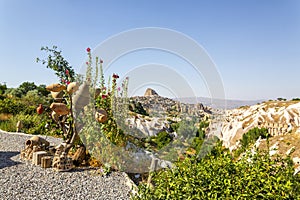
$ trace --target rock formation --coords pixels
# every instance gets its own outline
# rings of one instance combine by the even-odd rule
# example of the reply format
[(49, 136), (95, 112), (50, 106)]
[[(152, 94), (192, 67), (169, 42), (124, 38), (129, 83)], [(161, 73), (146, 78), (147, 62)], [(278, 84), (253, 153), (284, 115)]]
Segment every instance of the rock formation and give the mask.
[(148, 89), (146, 90), (144, 95), (145, 97), (152, 96), (159, 96), (156, 91), (150, 88), (146, 88)]
[(222, 128), (222, 139), (226, 147), (230, 147), (234, 148), (235, 144), (242, 138), (243, 134), (247, 132), (251, 129), (255, 127), (263, 128), (267, 128), (270, 135), (272, 136), (285, 135), (291, 132), (296, 133), (300, 133), (300, 103), (292, 102), (286, 102), (270, 101), (266, 102), (252, 106), (248, 106), (237, 108), (239, 109), (228, 110), (226, 116), (226, 120)]
[(130, 98), (131, 106), (131, 111), (135, 110), (137, 104), (150, 116), (146, 116), (143, 114), (137, 114), (135, 113), (134, 117), (127, 119), (127, 124), (131, 129), (131, 133), (135, 130), (139, 132), (143, 133), (144, 136), (154, 136), (161, 131), (169, 129), (169, 123), (168, 119), (171, 119), (173, 121), (180, 121), (181, 116), (190, 116), (203, 117), (209, 113), (209, 108), (205, 107), (200, 103), (194, 104), (188, 104), (179, 102), (172, 99), (160, 96), (152, 89), (148, 88), (146, 91), (144, 96), (136, 96)]

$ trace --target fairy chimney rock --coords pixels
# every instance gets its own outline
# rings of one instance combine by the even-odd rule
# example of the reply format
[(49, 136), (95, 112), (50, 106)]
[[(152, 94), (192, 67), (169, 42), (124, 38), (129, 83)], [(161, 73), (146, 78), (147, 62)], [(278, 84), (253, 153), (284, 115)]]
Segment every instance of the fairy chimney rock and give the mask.
[(144, 96), (159, 96), (156, 91), (150, 88), (147, 88), (146, 92), (145, 92)]

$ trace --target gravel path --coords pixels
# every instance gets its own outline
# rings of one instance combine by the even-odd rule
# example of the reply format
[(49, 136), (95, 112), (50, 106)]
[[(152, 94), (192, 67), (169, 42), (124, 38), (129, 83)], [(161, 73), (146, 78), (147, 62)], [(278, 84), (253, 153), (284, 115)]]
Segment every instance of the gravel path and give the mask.
[[(67, 172), (55, 172), (52, 168), (44, 169), (38, 166), (35, 166), (28, 162), (25, 162), (19, 159), (20, 155), (19, 152), (24, 146), (24, 142), (32, 136), (23, 134), (7, 133), (0, 130), (0, 199), (45, 199), (49, 200), (54, 199), (107, 199), (130, 199), (130, 188), (127, 184), (128, 179), (126, 174), (118, 172), (112, 172), (109, 176), (103, 177), (95, 174), (95, 169), (78, 169)], [(52, 144), (60, 144), (60, 139), (49, 137), (46, 138)]]

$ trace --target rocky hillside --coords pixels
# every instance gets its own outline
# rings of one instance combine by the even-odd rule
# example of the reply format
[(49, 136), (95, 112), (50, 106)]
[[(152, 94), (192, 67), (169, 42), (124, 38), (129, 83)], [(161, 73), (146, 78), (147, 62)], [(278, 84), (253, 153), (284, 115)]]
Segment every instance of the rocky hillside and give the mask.
[(240, 107), (240, 108), (227, 111), (226, 116), (225, 122), (223, 124), (221, 137), (226, 147), (235, 148), (236, 144), (242, 137), (244, 133), (255, 127), (261, 127), (267, 128), (269, 133), (273, 136), (281, 136), (293, 133), (300, 133), (300, 101), (269, 101), (257, 105)]
[(146, 91), (144, 96), (140, 96), (130, 97), (131, 101), (137, 102), (141, 103), (141, 104), (146, 111), (151, 115), (160, 114), (172, 114), (185, 113), (189, 115), (198, 116), (203, 116), (205, 112), (206, 113), (211, 113), (211, 109), (208, 107), (200, 103), (194, 104), (182, 103), (178, 101), (158, 95), (158, 93), (152, 89), (148, 88)]
[(160, 96), (159, 96), (157, 92), (152, 89), (148, 88), (146, 91), (144, 96), (136, 96), (130, 98), (130, 106), (132, 111), (140, 114), (135, 114), (132, 118), (128, 119), (128, 123), (131, 127), (135, 128), (140, 131), (147, 136), (154, 136), (158, 133), (163, 130), (168, 130), (169, 126), (169, 120), (176, 121), (180, 121), (180, 116), (190, 116), (203, 117), (208, 114), (212, 112), (209, 108), (204, 106), (200, 103), (194, 104), (181, 103), (172, 99)]

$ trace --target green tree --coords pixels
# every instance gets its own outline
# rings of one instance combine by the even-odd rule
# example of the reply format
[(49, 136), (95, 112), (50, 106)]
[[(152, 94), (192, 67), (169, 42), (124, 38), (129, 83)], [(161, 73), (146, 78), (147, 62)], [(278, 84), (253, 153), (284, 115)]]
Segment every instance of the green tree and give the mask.
[(76, 76), (75, 72), (72, 67), (68, 62), (62, 55), (62, 52), (58, 50), (57, 46), (53, 46), (52, 48), (46, 47), (42, 47), (41, 50), (46, 52), (48, 53), (48, 57), (45, 59), (43, 59), (37, 58), (36, 62), (40, 62), (48, 68), (49, 68), (55, 71), (55, 74), (60, 78), (60, 82), (64, 84), (68, 83), (66, 82), (71, 82), (75, 81), (75, 76)]
[(36, 89), (38, 87), (33, 83), (35, 82), (24, 82), (14, 91), (13, 95), (14, 93), (14, 96), (19, 97), (21, 97), (27, 94), (28, 91), (31, 91)]
[(4, 94), (7, 89), (7, 88), (6, 84), (0, 84), (0, 95)]
[(23, 90), (22, 90), (18, 88), (8, 88), (5, 92), (5, 94), (14, 96), (15, 97), (21, 98), (23, 94)]
[(42, 84), (38, 86), (37, 86), (36, 90), (37, 90), (39, 95), (44, 96), (48, 96), (49, 92), (50, 93), (47, 89), (46, 91), (46, 85)]

